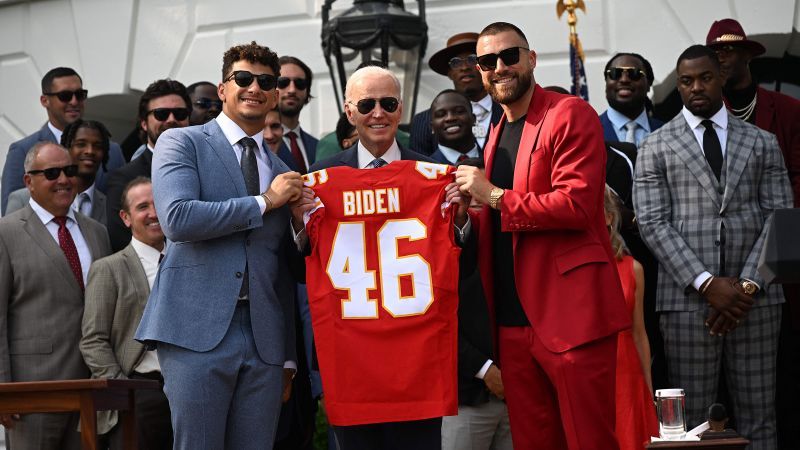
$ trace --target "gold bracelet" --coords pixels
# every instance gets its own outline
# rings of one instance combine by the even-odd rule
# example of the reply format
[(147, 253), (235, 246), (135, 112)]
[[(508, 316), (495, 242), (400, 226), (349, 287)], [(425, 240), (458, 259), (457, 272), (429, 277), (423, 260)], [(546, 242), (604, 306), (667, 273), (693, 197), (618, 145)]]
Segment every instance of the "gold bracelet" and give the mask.
[(274, 208), (274, 203), (268, 195), (267, 192), (263, 192), (261, 195), (264, 200), (265, 200), (266, 204), (266, 208), (264, 212), (265, 213), (269, 211)]
[(700, 286), (699, 293), (702, 295), (704, 295), (714, 278), (713, 274)]

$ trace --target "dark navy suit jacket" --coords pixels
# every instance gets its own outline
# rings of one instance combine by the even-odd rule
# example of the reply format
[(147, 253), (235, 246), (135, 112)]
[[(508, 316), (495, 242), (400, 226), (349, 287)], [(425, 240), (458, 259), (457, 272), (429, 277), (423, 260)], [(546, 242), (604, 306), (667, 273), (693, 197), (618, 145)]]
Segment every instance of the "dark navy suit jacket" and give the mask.
[[(600, 116), (600, 120), (604, 131), (604, 140), (611, 142), (617, 142), (620, 140), (616, 133), (613, 125), (608, 117), (607, 112), (603, 112)], [(653, 117), (648, 117), (648, 121), (651, 129), (651, 133), (662, 127), (665, 124), (662, 121)]]
[[(307, 160), (308, 158), (309, 168), (316, 160), (316, 150), (318, 139), (305, 132), (301, 127), (301, 139), (306, 152)], [(290, 150), (283, 140), (277, 154), (277, 155), (284, 163), (288, 165), (291, 170), (302, 173), (306, 173), (298, 167)]]

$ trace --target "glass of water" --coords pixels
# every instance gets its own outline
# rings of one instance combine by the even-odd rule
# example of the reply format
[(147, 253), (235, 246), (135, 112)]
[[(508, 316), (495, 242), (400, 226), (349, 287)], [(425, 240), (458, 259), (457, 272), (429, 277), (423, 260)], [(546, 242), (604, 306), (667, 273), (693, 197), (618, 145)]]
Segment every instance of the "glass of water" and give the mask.
[(685, 394), (683, 389), (661, 389), (656, 391), (656, 399), (658, 416), (660, 428), (660, 435), (662, 439), (673, 440), (680, 440), (686, 435), (685, 410)]

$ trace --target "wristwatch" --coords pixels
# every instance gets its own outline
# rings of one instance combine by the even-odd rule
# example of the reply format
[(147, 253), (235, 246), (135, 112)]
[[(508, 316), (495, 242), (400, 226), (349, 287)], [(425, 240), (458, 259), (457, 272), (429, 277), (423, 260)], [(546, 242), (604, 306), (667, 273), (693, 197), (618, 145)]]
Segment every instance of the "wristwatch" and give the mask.
[(491, 190), (489, 197), (489, 206), (494, 209), (498, 209), (498, 205), (499, 201), (504, 194), (504, 190), (496, 187)]
[(745, 294), (752, 296), (756, 293), (759, 289), (757, 284), (749, 280), (745, 279), (740, 279), (739, 283), (743, 290)]

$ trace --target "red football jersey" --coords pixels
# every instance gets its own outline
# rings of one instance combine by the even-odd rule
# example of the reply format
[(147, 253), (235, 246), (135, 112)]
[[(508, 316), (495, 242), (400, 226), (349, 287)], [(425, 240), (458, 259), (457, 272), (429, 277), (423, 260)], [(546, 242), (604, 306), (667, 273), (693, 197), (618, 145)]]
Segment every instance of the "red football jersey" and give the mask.
[(425, 419), (457, 414), (457, 353), (458, 249), (453, 236), (453, 209), (445, 205), (445, 186), (453, 180), (453, 166), (404, 160), (371, 170), (337, 167), (322, 170), (305, 175), (306, 185), (313, 189), (317, 197), (317, 206), (305, 219), (312, 252), (306, 259), (307, 287), (318, 359), (323, 383), (325, 406), (329, 423), (340, 426)]

